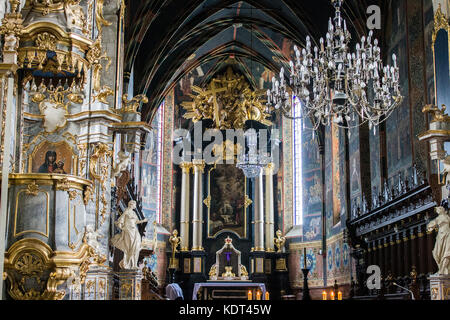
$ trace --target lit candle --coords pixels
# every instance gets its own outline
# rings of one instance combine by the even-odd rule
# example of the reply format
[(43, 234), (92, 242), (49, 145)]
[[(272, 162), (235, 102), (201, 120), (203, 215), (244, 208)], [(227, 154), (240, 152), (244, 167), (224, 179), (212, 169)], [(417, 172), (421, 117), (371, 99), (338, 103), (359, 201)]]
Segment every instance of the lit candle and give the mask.
[(258, 291), (256, 293), (256, 300), (261, 300), (261, 293), (262, 292)]
[(252, 300), (252, 292), (250, 289), (248, 292), (248, 300)]
[(331, 300), (335, 300), (335, 295), (334, 291), (331, 291), (330, 295), (331, 299)]
[(268, 291), (266, 291), (265, 296), (265, 300), (269, 300), (269, 298), (270, 296)]
[(327, 300), (327, 292), (325, 291), (324, 290), (322, 294), (323, 300)]
[(306, 248), (304, 248), (304, 269), (308, 268), (307, 267), (306, 251)]
[(338, 291), (338, 300), (342, 300), (342, 292), (340, 291)]

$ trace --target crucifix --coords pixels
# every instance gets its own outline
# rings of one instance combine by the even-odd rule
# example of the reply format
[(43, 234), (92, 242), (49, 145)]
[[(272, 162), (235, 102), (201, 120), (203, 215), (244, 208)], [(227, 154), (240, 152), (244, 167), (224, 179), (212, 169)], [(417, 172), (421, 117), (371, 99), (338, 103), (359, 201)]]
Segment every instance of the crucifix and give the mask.
[(217, 101), (217, 93), (219, 93), (227, 91), (227, 88), (225, 87), (220, 88), (216, 88), (215, 83), (213, 80), (210, 84), (210, 90), (206, 91), (204, 91), (204, 94), (211, 94), (213, 99), (214, 111), (214, 121), (217, 128), (219, 128), (219, 120), (220, 122), (219, 113), (219, 105)]

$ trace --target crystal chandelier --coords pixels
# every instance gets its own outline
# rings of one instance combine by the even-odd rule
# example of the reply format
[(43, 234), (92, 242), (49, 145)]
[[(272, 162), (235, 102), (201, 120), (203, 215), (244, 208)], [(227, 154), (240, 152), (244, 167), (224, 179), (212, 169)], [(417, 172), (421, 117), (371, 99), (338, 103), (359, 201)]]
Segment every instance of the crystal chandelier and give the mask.
[(257, 148), (258, 140), (258, 133), (254, 128), (250, 128), (243, 134), (247, 142), (248, 152), (243, 153), (238, 157), (238, 161), (236, 167), (242, 170), (245, 176), (250, 179), (254, 178), (260, 175), (263, 168), (269, 163), (267, 155), (258, 154)]
[[(290, 60), (290, 81), (289, 86), (292, 90), (293, 98), (288, 91), (283, 68), (280, 73), (280, 80), (272, 78), (272, 89), (267, 91), (268, 99), (267, 108), (281, 111), (284, 116), (290, 119), (300, 119), (307, 118), (311, 120), (313, 130), (317, 130), (320, 125), (327, 126), (332, 122), (342, 128), (353, 128), (368, 122), (371, 129), (386, 120), (403, 99), (399, 89), (399, 71), (396, 54), (392, 56), (393, 66), (384, 66), (381, 57), (377, 39), (372, 40), (373, 32), (369, 33), (368, 38), (362, 37), (354, 52), (350, 52), (349, 45), (351, 37), (341, 13), (342, 0), (331, 0), (336, 12), (334, 19), (330, 19), (326, 39), (320, 38), (320, 47), (312, 47), (310, 36), (306, 37), (306, 47), (301, 50), (296, 46), (294, 48), (296, 57), (294, 62)], [(295, 98), (299, 99), (302, 103), (294, 103)], [(359, 123), (355, 118), (359, 115)]]

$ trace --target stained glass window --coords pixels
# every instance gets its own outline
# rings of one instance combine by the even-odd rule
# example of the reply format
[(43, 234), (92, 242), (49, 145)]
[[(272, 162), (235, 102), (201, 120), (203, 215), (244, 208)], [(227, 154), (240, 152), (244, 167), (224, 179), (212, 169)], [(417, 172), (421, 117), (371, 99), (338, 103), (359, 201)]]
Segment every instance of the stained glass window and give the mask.
[[(293, 145), (293, 205), (294, 225), (302, 225), (303, 221), (303, 195), (302, 172), (302, 119), (296, 119), (292, 121), (293, 129), (292, 127)], [(293, 117), (300, 117), (300, 107), (297, 105), (301, 103), (298, 98), (294, 96), (294, 100), (293, 102), (295, 105), (293, 109)]]

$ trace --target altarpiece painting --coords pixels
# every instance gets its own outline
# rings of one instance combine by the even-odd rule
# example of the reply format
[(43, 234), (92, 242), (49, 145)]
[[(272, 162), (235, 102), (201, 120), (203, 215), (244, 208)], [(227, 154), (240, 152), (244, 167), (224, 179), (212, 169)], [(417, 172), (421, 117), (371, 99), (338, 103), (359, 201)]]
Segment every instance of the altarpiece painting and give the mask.
[(208, 174), (208, 197), (206, 201), (208, 206), (208, 237), (215, 237), (224, 230), (236, 233), (240, 238), (246, 238), (246, 209), (248, 201), (246, 195), (246, 179), (242, 171), (233, 165), (221, 164), (217, 164)]

